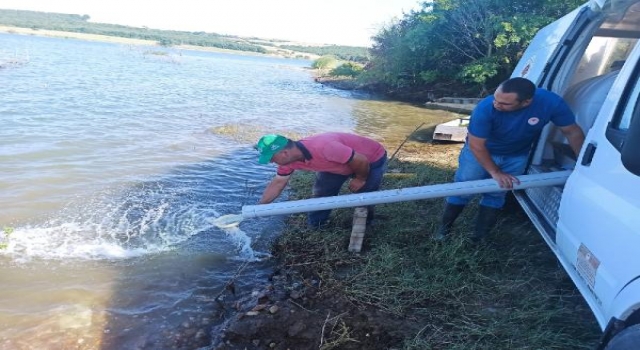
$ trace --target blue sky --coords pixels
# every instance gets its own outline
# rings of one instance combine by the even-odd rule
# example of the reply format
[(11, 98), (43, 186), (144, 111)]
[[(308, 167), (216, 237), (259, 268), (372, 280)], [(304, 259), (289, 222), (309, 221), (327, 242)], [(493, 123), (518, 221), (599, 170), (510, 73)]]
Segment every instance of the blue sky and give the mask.
[(299, 0), (113, 0), (0, 0), (0, 9), (16, 9), (89, 15), (92, 21), (164, 29), (213, 32), (221, 34), (291, 40), (310, 43), (367, 46), (371, 44), (370, 37), (374, 35), (385, 25), (397, 18), (401, 18), (403, 13), (419, 7), (419, 0), (327, 0), (321, 1)]

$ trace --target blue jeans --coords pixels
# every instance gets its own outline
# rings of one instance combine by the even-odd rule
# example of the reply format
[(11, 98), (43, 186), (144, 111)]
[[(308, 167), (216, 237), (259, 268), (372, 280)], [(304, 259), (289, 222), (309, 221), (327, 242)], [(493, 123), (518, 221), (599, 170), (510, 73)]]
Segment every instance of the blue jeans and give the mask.
[[(324, 172), (317, 172), (315, 182), (313, 186), (313, 197), (321, 197), (334, 196), (338, 195), (342, 186), (352, 175), (343, 175)], [(387, 168), (387, 158), (386, 154), (380, 159), (370, 164), (369, 175), (365, 184), (357, 193), (377, 191), (380, 187), (383, 176)], [(316, 228), (326, 223), (329, 217), (331, 210), (321, 210), (308, 213), (308, 226)], [(373, 206), (368, 207), (369, 211), (367, 219), (369, 222), (372, 218)]]
[[(467, 145), (465, 144), (460, 153), (459, 158), (459, 167), (455, 174), (454, 181), (460, 182), (487, 179), (491, 178), (490, 174), (478, 163), (474, 155)], [(491, 158), (500, 169), (504, 172), (515, 176), (523, 174), (528, 158), (528, 153), (521, 155), (492, 155)], [(498, 209), (503, 207), (505, 202), (506, 191), (496, 192), (482, 194), (480, 205)], [(447, 197), (447, 203), (457, 205), (465, 205), (476, 195), (453, 196)]]

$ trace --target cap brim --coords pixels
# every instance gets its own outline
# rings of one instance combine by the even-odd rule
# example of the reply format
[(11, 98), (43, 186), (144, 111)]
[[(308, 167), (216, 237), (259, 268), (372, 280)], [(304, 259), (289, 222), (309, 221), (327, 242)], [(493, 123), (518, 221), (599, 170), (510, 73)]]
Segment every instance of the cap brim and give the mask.
[(267, 154), (261, 154), (258, 161), (259, 161), (260, 164), (268, 164), (273, 156), (273, 154), (269, 153)]

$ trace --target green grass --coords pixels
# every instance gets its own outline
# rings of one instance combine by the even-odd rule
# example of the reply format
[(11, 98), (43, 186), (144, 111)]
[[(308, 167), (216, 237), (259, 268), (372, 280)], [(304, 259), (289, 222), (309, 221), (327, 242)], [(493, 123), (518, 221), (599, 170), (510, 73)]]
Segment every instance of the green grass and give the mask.
[[(347, 252), (353, 209), (333, 210), (330, 225), (319, 231), (306, 230), (304, 215), (291, 216), (286, 230), (274, 246), (274, 252), (284, 266), (296, 269), (300, 274), (320, 281), (320, 292), (328, 295), (341, 294), (357, 307), (378, 309), (391, 317), (402, 317), (407, 320), (400, 331), (406, 339), (396, 348), (409, 349), (589, 349), (595, 345), (601, 333), (588, 307), (524, 213), (516, 205), (504, 210), (497, 226), (485, 244), (473, 245), (466, 237), (472, 230), (476, 204), (470, 205), (456, 223), (452, 238), (442, 242), (434, 242), (430, 237), (436, 229), (443, 206), (443, 199), (376, 205), (376, 224), (367, 230), (361, 254)], [(432, 166), (427, 163), (407, 163), (394, 160), (383, 184), (383, 189), (407, 187), (449, 182), (454, 170)], [(291, 184), (294, 198), (308, 198), (313, 176), (308, 173), (295, 174)]]

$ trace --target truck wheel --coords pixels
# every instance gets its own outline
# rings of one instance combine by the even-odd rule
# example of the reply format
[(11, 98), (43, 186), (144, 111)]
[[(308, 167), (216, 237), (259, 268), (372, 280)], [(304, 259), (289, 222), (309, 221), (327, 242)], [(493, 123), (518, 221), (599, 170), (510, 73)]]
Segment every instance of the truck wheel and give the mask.
[(614, 336), (608, 343), (604, 350), (631, 350), (640, 349), (640, 324), (636, 324), (629, 327), (623, 330)]

